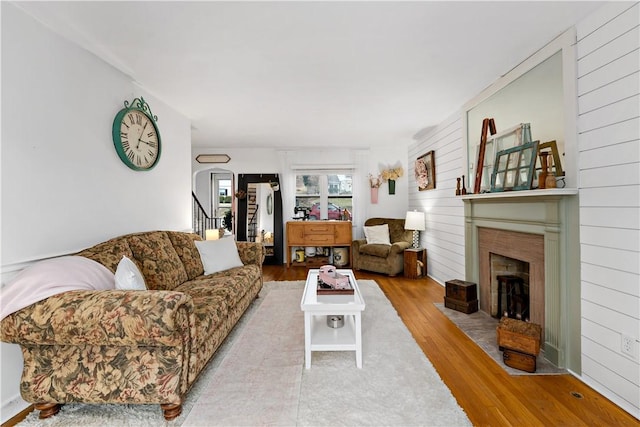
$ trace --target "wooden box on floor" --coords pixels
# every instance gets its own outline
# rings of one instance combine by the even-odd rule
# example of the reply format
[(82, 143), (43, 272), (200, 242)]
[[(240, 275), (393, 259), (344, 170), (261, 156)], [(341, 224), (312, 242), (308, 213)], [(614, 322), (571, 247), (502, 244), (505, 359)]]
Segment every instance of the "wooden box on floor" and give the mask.
[(445, 296), (444, 299), (444, 303), (445, 307), (458, 311), (468, 314), (478, 311), (478, 299), (468, 302), (450, 298)]
[(475, 283), (458, 280), (450, 280), (445, 283), (446, 285), (444, 301), (445, 307), (468, 314), (478, 311), (477, 287)]
[(530, 355), (537, 356), (540, 350), (540, 345), (541, 329), (540, 325), (506, 317), (502, 317), (497, 328), (497, 342), (500, 349), (506, 348)]
[(470, 302), (477, 299), (477, 288), (476, 284), (472, 282), (468, 282), (460, 280), (451, 280), (445, 282), (446, 286), (445, 293), (446, 297), (456, 300), (467, 302)]
[(527, 372), (532, 373), (536, 371), (536, 356), (531, 355), (519, 352), (514, 350), (510, 350), (505, 348), (503, 352), (503, 360), (506, 365), (516, 369), (522, 370)]

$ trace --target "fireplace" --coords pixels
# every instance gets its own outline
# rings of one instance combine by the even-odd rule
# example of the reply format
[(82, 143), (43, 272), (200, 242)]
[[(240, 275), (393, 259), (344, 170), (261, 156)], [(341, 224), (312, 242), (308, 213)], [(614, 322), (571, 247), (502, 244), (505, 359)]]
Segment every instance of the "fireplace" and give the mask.
[[(529, 320), (542, 326), (544, 357), (559, 367), (580, 372), (580, 301), (578, 215), (577, 191), (570, 189), (516, 191), (505, 193), (492, 193), (462, 196), (465, 210), (465, 280), (477, 283), (479, 294), (479, 309), (498, 318), (498, 276), (514, 276), (522, 279), (523, 286), (527, 291)], [(507, 297), (502, 295), (501, 308), (503, 312)]]
[(490, 254), (490, 313), (493, 317), (498, 318), (505, 316), (519, 320), (530, 321), (530, 306), (529, 263), (524, 261), (493, 253)]
[[(478, 227), (478, 241), (480, 310), (499, 318), (503, 313), (498, 312), (499, 298), (503, 300), (502, 311), (509, 310), (507, 304), (506, 285), (502, 289), (502, 295), (498, 295), (498, 276), (508, 277), (513, 276), (521, 279), (523, 288), (526, 283), (527, 306), (527, 319), (540, 325), (544, 332), (545, 326), (545, 316), (544, 293), (545, 286), (544, 273), (544, 236), (539, 234), (517, 232), (485, 227)], [(512, 317), (517, 318), (517, 310)]]

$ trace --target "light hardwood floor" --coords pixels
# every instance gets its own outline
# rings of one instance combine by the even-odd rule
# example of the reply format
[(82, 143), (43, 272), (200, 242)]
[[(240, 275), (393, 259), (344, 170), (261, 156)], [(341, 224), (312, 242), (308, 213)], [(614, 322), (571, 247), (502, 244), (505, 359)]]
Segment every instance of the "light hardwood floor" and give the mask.
[[(427, 278), (414, 280), (356, 271), (356, 278), (375, 280), (396, 309), (415, 339), (475, 426), (640, 426), (639, 421), (572, 375), (532, 375), (510, 376), (434, 306), (433, 302), (443, 302), (444, 288), (436, 282)], [(275, 266), (264, 266), (264, 281), (281, 280), (303, 280), (306, 276), (306, 269)], [(573, 397), (578, 392), (583, 398)]]
[[(434, 306), (432, 302), (443, 302), (444, 288), (431, 279), (410, 280), (399, 277), (392, 277), (356, 270), (356, 278), (375, 280), (391, 302), (418, 343), (471, 421), (476, 426), (639, 426), (640, 422), (607, 399), (571, 375), (534, 375), (510, 376), (500, 367)], [(301, 280), (306, 279), (306, 269), (281, 266), (264, 266), (264, 281)], [(1, 426), (13, 426), (27, 414), (23, 413)], [(574, 397), (574, 393), (580, 394), (582, 398)]]

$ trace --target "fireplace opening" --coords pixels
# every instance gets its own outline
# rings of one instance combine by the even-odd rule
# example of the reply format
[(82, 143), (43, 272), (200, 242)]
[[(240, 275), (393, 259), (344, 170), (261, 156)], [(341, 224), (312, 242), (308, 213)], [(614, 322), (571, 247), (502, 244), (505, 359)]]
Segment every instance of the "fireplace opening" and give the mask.
[(529, 321), (531, 315), (530, 308), (529, 263), (525, 261), (520, 260), (493, 253), (490, 253), (491, 295), (491, 315), (496, 318), (500, 318), (504, 316), (520, 320)]

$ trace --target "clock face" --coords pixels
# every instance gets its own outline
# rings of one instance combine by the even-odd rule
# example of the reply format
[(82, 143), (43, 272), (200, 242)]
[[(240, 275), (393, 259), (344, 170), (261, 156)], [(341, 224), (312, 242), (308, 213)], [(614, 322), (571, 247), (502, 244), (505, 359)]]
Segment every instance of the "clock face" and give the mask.
[(160, 157), (161, 147), (160, 136), (153, 120), (141, 110), (135, 109), (123, 109), (116, 116), (113, 126), (113, 139), (116, 150), (122, 161), (130, 168), (138, 171), (149, 170), (156, 165)]

